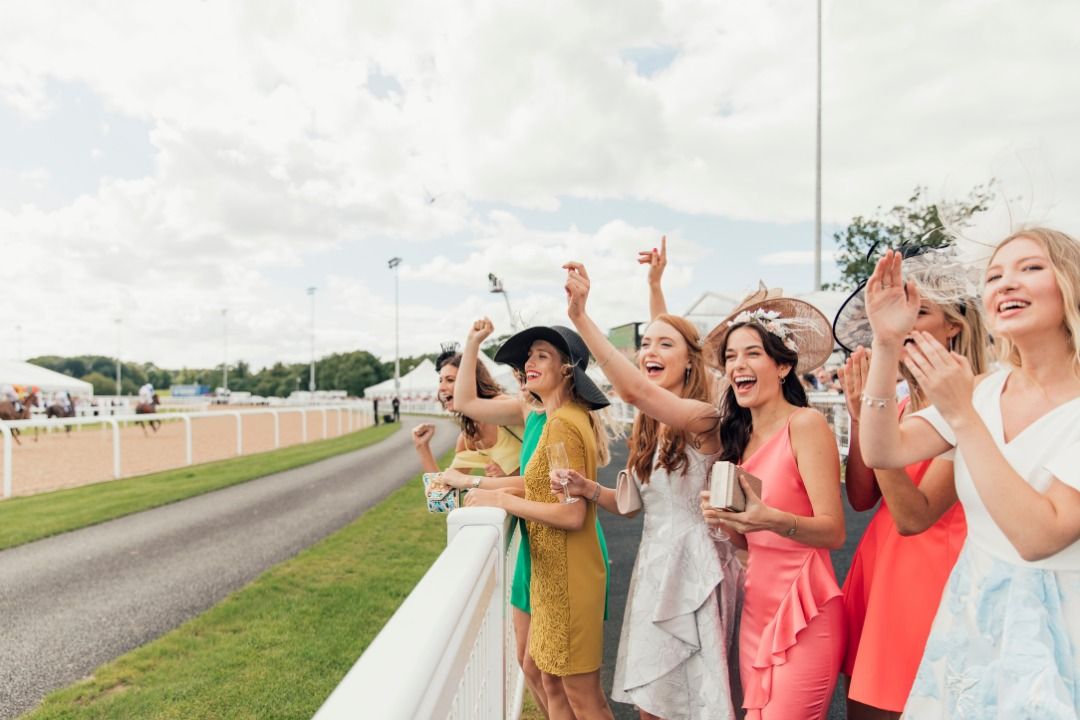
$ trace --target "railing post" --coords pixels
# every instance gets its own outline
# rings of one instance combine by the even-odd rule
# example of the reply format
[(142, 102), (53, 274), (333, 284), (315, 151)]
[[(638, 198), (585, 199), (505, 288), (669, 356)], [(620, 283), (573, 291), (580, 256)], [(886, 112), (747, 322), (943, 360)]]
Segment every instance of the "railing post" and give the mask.
[(237, 450), (237, 456), (243, 456), (243, 433), (241, 412), (235, 411), (231, 414), (233, 414), (236, 420), (236, 424), (237, 442), (236, 446)]
[(12, 462), (12, 437), (10, 428), (7, 427), (6, 423), (0, 422), (0, 431), (3, 435), (3, 450), (4, 454), (3, 473), (3, 494), (4, 498), (10, 498), (13, 493)]
[(343, 408), (340, 406), (336, 407), (337, 413), (337, 435), (339, 436), (343, 434), (343, 423), (342, 412)]
[(189, 466), (193, 464), (192, 426), (191, 418), (184, 414), (181, 417), (185, 425), (185, 454), (186, 464)]
[(111, 424), (113, 429), (113, 471), (114, 479), (119, 479), (121, 476), (121, 449), (120, 426), (118, 419), (114, 416), (106, 419)]
[(280, 413), (276, 410), (270, 410), (273, 418), (274, 430), (274, 445), (275, 449), (280, 448)]
[(322, 439), (328, 439), (328, 423), (327, 410), (324, 406), (319, 408), (322, 414)]
[(300, 411), (301, 415), (302, 429), (302, 442), (305, 443), (308, 441), (307, 414), (307, 410), (301, 407)]

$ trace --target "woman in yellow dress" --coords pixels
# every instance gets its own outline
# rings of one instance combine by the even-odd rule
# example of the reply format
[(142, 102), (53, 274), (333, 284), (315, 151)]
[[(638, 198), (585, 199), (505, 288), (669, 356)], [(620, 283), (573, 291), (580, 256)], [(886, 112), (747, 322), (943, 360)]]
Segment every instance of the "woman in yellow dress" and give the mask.
[[(525, 373), (524, 389), (542, 402), (548, 419), (535, 452), (524, 472), (525, 498), (495, 490), (471, 490), (466, 503), (499, 507), (527, 521), (532, 565), (531, 601), (532, 617), (528, 650), (541, 674), (551, 720), (613, 718), (600, 682), (606, 571), (596, 531), (595, 502), (568, 500), (564, 494), (552, 494), (550, 487), (552, 472), (574, 470), (589, 478), (596, 477), (597, 468), (608, 461), (606, 432), (594, 411), (609, 405), (605, 396), (585, 372), (590, 357), (586, 345), (575, 331), (559, 326), (530, 328), (509, 338), (497, 352), (496, 361), (509, 364)], [(565, 451), (566, 468), (552, 467), (548, 449), (561, 444)]]

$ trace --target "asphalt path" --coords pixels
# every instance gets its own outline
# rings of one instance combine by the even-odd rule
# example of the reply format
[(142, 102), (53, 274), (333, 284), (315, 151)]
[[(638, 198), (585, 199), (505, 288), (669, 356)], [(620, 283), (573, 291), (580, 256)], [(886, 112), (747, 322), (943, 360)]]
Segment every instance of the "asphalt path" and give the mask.
[[(0, 719), (12, 718), (34, 706), (50, 691), (90, 675), (96, 667), (158, 637), (209, 608), (265, 571), (346, 525), (420, 471), (409, 430), (421, 420), (405, 418), (403, 430), (368, 448), (151, 510), (0, 552)], [(437, 457), (453, 447), (457, 429), (450, 420), (434, 419), (438, 429), (431, 447)]]
[[(599, 516), (608, 546), (611, 578), (609, 592), (609, 618), (604, 627), (604, 664), (601, 670), (602, 686), (610, 697), (622, 621), (630, 578), (639, 545), (643, 519), (641, 514), (631, 520), (601, 511)], [(832, 552), (832, 558), (838, 581), (841, 585), (850, 566), (855, 549), (873, 513), (855, 513), (844, 498), (847, 538), (843, 548)], [(624, 441), (612, 444), (612, 462), (600, 471), (601, 483), (613, 488), (618, 470), (625, 467), (627, 451)], [(827, 720), (843, 720), (846, 716), (844, 699), (846, 691), (841, 677)], [(611, 701), (616, 720), (638, 720), (639, 716), (634, 706)]]

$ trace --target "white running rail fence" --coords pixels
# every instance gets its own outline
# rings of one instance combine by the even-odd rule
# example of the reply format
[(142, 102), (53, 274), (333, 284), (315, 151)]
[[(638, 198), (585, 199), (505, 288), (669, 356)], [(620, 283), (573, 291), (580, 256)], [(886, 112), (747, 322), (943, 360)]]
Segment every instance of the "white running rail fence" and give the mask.
[(519, 533), (511, 533), (510, 519), (503, 510), (492, 508), (461, 508), (447, 515), (448, 545), (316, 714), (314, 720), (342, 720), (368, 717), (386, 720), (412, 720), (418, 718), (474, 720), (519, 719), (525, 682), (516, 660), (513, 629), (509, 609), (509, 588), (516, 557)]
[(271, 415), (273, 419), (274, 449), (280, 448), (280, 419), (282, 414), (299, 413), (301, 418), (302, 443), (308, 442), (308, 414), (321, 414), (322, 424), (321, 440), (328, 438), (331, 418), (335, 420), (338, 435), (371, 425), (370, 405), (359, 403), (335, 405), (322, 405), (310, 407), (284, 407), (198, 412), (176, 412), (88, 417), (0, 421), (3, 450), (3, 498), (10, 498), (13, 492), (12, 430), (57, 429), (67, 426), (93, 425), (108, 426), (112, 434), (112, 472), (114, 480), (123, 477), (121, 431), (123, 425), (140, 422), (147, 423), (151, 421), (172, 422), (183, 422), (185, 429), (185, 465), (193, 465), (193, 440), (192, 421), (202, 418), (233, 417), (236, 425), (236, 456), (243, 456), (243, 418), (258, 415)]

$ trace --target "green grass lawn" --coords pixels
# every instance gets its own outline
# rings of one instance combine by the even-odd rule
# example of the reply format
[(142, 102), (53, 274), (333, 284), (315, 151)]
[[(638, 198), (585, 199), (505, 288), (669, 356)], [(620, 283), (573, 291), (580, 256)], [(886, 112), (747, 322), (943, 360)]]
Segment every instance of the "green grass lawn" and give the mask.
[(204, 614), (160, 638), (99, 668), (90, 679), (56, 692), (25, 717), (34, 720), (65, 718), (133, 718), (220, 719), (309, 718), (327, 697), (444, 548), (446, 540), (445, 516), (427, 513), (419, 475), (353, 523), (294, 558), (275, 567)]
[(385, 438), (400, 428), (400, 423), (374, 427), (334, 438), (221, 461), (37, 495), (0, 501), (0, 550), (60, 533), (84, 527), (187, 498), (366, 447)]

